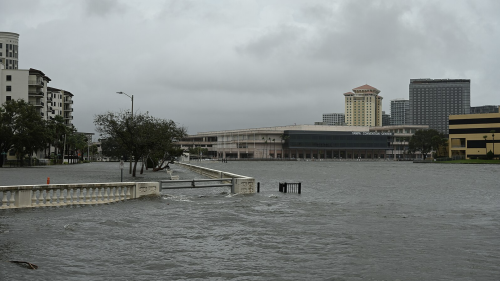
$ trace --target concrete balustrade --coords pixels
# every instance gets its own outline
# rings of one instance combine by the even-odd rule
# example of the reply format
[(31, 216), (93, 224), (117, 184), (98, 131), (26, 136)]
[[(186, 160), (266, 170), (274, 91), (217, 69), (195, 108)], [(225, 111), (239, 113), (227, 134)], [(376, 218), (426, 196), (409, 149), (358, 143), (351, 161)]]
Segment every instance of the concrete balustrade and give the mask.
[(39, 207), (98, 204), (102, 204), (115, 202), (138, 198), (149, 195), (160, 195), (159, 182), (144, 182), (140, 183), (130, 182), (120, 182), (118, 183), (100, 183), (68, 184), (30, 185), (8, 186), (0, 186), (0, 209), (6, 209)]
[(233, 192), (243, 194), (251, 194), (256, 193), (255, 182), (254, 178), (244, 176), (222, 171), (212, 169), (185, 163), (181, 163), (177, 163), (187, 169), (206, 177), (214, 179), (221, 178), (233, 178), (234, 188)]

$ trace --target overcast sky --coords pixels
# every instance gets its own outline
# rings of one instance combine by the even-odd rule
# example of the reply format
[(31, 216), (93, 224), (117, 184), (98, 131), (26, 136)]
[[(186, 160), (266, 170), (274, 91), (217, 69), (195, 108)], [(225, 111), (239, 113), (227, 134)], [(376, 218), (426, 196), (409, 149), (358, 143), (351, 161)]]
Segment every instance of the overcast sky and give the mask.
[(38, 68), (53, 80), (48, 85), (74, 93), (74, 123), (79, 131), (94, 132), (94, 115), (111, 111), (130, 110), (131, 100), (114, 92), (121, 91), (134, 96), (134, 111), (176, 121), (192, 134), (199, 132), (313, 123), (322, 120), (322, 113), (344, 113), (344, 93), (365, 84), (378, 88), (383, 99), (383, 110), (390, 113), (390, 100), (401, 98), (408, 99), (409, 80), (413, 78), (471, 78), (471, 106), (500, 105), (500, 95), (497, 89), (500, 76), (500, 0), (465, 1), (456, 0), (446, 1), (374, 1), (266, 0), (258, 1), (122, 0), (18, 0), (2, 2), (0, 10), (0, 31), (20, 33), (19, 69)]

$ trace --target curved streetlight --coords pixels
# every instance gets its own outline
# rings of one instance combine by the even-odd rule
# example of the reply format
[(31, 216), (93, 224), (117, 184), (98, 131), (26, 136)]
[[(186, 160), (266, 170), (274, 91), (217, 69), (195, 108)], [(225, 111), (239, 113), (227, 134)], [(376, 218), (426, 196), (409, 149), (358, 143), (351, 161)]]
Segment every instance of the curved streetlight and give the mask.
[(132, 94), (131, 96), (123, 92), (117, 92), (115, 93), (125, 95), (131, 99), (132, 107), (132, 109), (131, 114), (133, 118), (133, 111), (134, 113), (133, 109), (133, 106), (134, 98)]
[[(134, 101), (133, 96), (132, 94), (131, 96), (125, 93), (120, 91), (121, 92), (117, 92), (115, 93), (125, 95), (130, 98), (132, 103), (131, 114), (132, 120), (133, 118), (133, 99)], [(129, 167), (129, 174), (133, 173), (132, 172), (132, 155), (130, 155), (129, 164), (130, 164)]]

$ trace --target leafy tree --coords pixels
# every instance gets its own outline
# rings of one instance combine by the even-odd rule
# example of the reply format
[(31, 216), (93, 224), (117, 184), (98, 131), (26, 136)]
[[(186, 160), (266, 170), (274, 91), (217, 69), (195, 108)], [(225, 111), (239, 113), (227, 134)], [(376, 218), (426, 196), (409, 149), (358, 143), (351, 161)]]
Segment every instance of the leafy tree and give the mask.
[(101, 142), (101, 147), (103, 155), (109, 156), (111, 157), (115, 157), (119, 159), (124, 156), (127, 158), (124, 160), (128, 160), (128, 155), (129, 151), (126, 151), (124, 147), (121, 145), (119, 140), (115, 138), (109, 137), (110, 138), (102, 139)]
[[(48, 133), (45, 121), (40, 116), (34, 107), (23, 100), (19, 99), (5, 102), (0, 111), (0, 146), (1, 152), (6, 153), (12, 148), (16, 150), (19, 160), (21, 160), (21, 166), (25, 157), (27, 154), (31, 158), (32, 153), (45, 148), (48, 137)], [(0, 157), (1, 160), (0, 165), (3, 165), (3, 157)]]
[(156, 118), (151, 118), (147, 128), (151, 143), (150, 147), (148, 149), (148, 156), (157, 166), (152, 170), (156, 171), (161, 170), (167, 167), (168, 163), (170, 163), (176, 158), (182, 155), (184, 152), (178, 144), (178, 141), (185, 137), (187, 134), (185, 128), (176, 126), (175, 121)]
[(193, 148), (189, 148), (188, 151), (190, 154), (197, 155), (202, 155), (202, 154), (206, 155), (208, 154), (208, 150), (207, 148), (195, 147)]
[(103, 152), (108, 151), (111, 147), (114, 155), (125, 152), (133, 157), (134, 164), (132, 176), (136, 177), (137, 164), (140, 159), (151, 157), (155, 163), (160, 163), (160, 168), (164, 162), (182, 154), (182, 150), (176, 145), (177, 141), (184, 137), (186, 133), (184, 128), (176, 126), (174, 121), (155, 118), (146, 114), (138, 114), (132, 115), (124, 112), (116, 113), (108, 112), (108, 113), (96, 116), (94, 120), (97, 129), (109, 143), (103, 145)]
[(73, 148), (72, 150), (75, 155), (75, 152), (80, 151), (81, 155), (80, 156), (81, 160), (83, 160), (83, 154), (82, 152), (87, 149), (88, 144), (88, 140), (86, 135), (82, 133), (79, 133), (74, 130), (71, 130), (66, 138), (66, 143), (68, 148)]
[(420, 130), (416, 131), (414, 135), (411, 138), (409, 144), (409, 151), (413, 153), (417, 152), (421, 152), (425, 161), (427, 154), (433, 150), (439, 151), (439, 147), (444, 147), (448, 144), (444, 134), (441, 133), (436, 130), (432, 129), (426, 130)]
[(54, 119), (48, 120), (47, 123), (48, 136), (47, 143), (55, 147), (54, 153), (57, 155), (62, 155), (64, 148), (64, 137), (72, 131), (69, 127), (64, 124), (64, 118), (58, 114)]

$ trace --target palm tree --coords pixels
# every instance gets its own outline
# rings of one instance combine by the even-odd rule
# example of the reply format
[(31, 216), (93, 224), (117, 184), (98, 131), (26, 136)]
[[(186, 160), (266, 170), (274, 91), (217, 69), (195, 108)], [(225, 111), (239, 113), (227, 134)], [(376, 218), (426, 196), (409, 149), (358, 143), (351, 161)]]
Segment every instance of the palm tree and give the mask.
[(493, 144), (493, 158), (495, 158), (495, 150), (494, 152), (495, 145), (494, 138), (495, 134), (494, 136), (495, 130), (491, 130), (490, 133), (492, 134)]
[(277, 157), (275, 146), (275, 140), (273, 137), (272, 141), (274, 142), (274, 154), (273, 152), (274, 157), (272, 157), (276, 159)]
[(283, 144), (284, 144), (283, 142), (287, 140), (287, 138), (288, 140), (290, 136), (289, 135), (285, 135), (284, 132), (281, 136), (280, 134), (280, 139), (281, 145), (282, 155), (281, 157), (283, 160), (284, 156), (284, 151)]
[(487, 144), (486, 143), (487, 135), (484, 135), (483, 137), (485, 140), (485, 149), (487, 155)]

